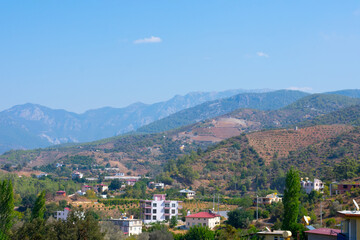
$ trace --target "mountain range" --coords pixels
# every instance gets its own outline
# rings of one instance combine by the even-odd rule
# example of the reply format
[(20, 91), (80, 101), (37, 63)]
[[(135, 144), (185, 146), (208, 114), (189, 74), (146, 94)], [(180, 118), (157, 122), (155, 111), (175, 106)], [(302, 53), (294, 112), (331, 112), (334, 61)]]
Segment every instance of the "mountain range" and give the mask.
[(49, 146), (54, 144), (83, 142), (92, 141), (121, 134), (135, 130), (140, 127), (179, 111), (205, 102), (228, 97), (241, 93), (250, 92), (267, 92), (267, 89), (251, 90), (238, 89), (219, 92), (193, 92), (182, 96), (178, 95), (167, 101), (151, 104), (136, 103), (123, 108), (116, 108), (106, 107), (87, 111), (81, 115), (63, 110), (56, 110), (36, 104), (29, 104), (18, 105), (6, 110), (0, 112), (0, 153), (12, 149), (29, 149)]
[[(94, 110), (89, 110), (82, 114), (73, 113), (63, 110), (56, 110), (34, 104), (27, 104), (15, 106), (7, 110), (0, 112), (0, 153), (13, 149), (31, 149), (65, 143), (89, 142), (130, 132), (137, 134), (142, 133), (156, 133), (189, 125), (236, 111), (244, 111), (248, 109), (266, 111), (261, 113), (266, 115), (268, 111), (280, 110), (276, 113), (280, 115), (283, 108), (292, 106), (291, 109), (302, 108), (296, 114), (302, 111), (307, 112), (313, 117), (335, 110), (340, 106), (344, 107), (356, 104), (358, 100), (354, 97), (360, 97), (360, 90), (343, 90), (331, 93), (338, 95), (332, 97), (333, 105), (327, 105), (328, 110), (324, 109), (318, 112), (313, 109), (317, 107), (308, 108), (304, 103), (298, 106), (290, 104), (299, 104), (298, 100), (306, 101), (307, 97), (312, 98), (318, 96), (298, 91), (286, 90), (273, 91), (265, 90), (258, 90), (246, 91), (241, 89), (221, 92), (202, 93), (202, 92), (190, 93), (184, 96), (176, 96), (168, 101), (148, 105), (141, 103), (136, 103), (124, 108), (112, 108), (108, 107)], [(290, 114), (289, 118), (296, 116), (288, 109), (286, 114)], [(345, 100), (343, 96), (351, 96)], [(318, 102), (326, 101), (319, 98)], [(258, 116), (251, 113), (252, 117)], [(344, 106), (342, 101), (347, 102)], [(270, 127), (275, 124), (268, 124)], [(276, 119), (271, 121), (276, 122)]]

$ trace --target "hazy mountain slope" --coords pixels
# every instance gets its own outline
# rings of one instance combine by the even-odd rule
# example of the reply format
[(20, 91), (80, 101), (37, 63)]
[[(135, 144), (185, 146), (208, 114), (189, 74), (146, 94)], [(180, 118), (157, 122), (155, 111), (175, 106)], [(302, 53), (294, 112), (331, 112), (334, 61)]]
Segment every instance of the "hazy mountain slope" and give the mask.
[(360, 105), (352, 105), (354, 106), (347, 107), (333, 112), (313, 119), (308, 121), (303, 122), (298, 126), (308, 126), (324, 124), (345, 124), (357, 126), (360, 126)]
[(166, 131), (184, 126), (207, 119), (225, 114), (240, 108), (249, 108), (263, 110), (272, 110), (281, 108), (309, 94), (300, 91), (282, 90), (278, 91), (263, 93), (253, 93), (239, 94), (232, 97), (226, 98), (204, 103), (199, 105), (179, 112), (140, 128), (136, 131), (143, 133), (150, 133)]
[[(250, 109), (238, 109), (230, 113), (217, 117), (213, 118), (188, 126), (179, 129), (176, 135), (177, 139), (182, 139), (187, 141), (208, 142), (218, 142), (225, 139), (236, 136), (244, 132), (249, 132), (267, 129), (289, 127), (293, 128), (298, 125), (303, 121), (310, 120), (320, 116), (327, 116), (326, 114), (333, 112), (340, 109), (345, 109), (350, 106), (360, 103), (360, 99), (356, 99), (344, 96), (329, 94), (314, 94), (303, 98), (281, 109), (266, 111)], [(307, 124), (306, 126), (322, 124), (347, 124), (348, 122), (339, 115), (336, 116), (340, 119), (336, 122), (320, 122), (317, 124)]]
[(326, 94), (334, 94), (346, 96), (356, 98), (360, 98), (360, 89), (348, 89), (344, 90), (340, 90), (338, 91), (329, 92)]
[[(191, 107), (204, 102), (234, 95), (246, 91), (240, 89), (220, 92), (195, 92), (182, 96), (178, 95), (167, 101), (153, 104), (136, 103), (124, 108), (113, 108), (107, 107), (88, 111), (82, 114), (71, 113), (64, 110), (56, 110), (34, 104), (17, 105), (7, 110), (0, 112), (0, 148), (0, 153), (10, 149), (25, 149), (49, 146), (48, 145), (71, 142), (81, 142), (92, 141), (120, 134), (137, 129), (137, 128), (174, 113), (183, 109)], [(255, 90), (254, 91), (265, 92), (268, 90)]]

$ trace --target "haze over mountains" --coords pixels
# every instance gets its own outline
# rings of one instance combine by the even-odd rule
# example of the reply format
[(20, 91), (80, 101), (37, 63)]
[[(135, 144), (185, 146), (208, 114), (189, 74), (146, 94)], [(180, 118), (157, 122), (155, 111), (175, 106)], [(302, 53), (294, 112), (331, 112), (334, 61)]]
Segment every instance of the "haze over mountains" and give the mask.
[[(237, 109), (248, 108), (263, 110), (273, 110), (282, 108), (308, 95), (307, 93), (297, 91), (283, 90), (270, 92), (266, 90), (254, 90), (250, 91), (240, 90), (231, 90), (217, 93), (190, 93), (184, 96), (176, 96), (168, 101), (148, 105), (140, 103), (133, 104), (125, 108), (104, 108), (88, 111), (82, 114), (71, 113), (64, 110), (55, 110), (35, 104), (27, 104), (15, 106), (0, 113), (0, 153), (12, 149), (29, 149), (49, 146), (54, 144), (91, 141), (113, 136), (136, 130), (147, 133), (159, 132), (176, 128), (228, 113)], [(360, 96), (359, 90), (345, 90), (333, 93), (347, 96), (356, 97)], [(350, 105), (355, 104), (354, 100), (350, 100)]]
[(121, 134), (135, 130), (139, 127), (157, 120), (184, 109), (200, 104), (204, 102), (232, 96), (240, 93), (251, 92), (267, 92), (267, 89), (249, 90), (238, 89), (219, 92), (193, 92), (182, 96), (178, 95), (167, 101), (151, 104), (136, 103), (123, 108), (116, 108), (106, 107), (87, 111), (81, 115), (63, 110), (56, 110), (43, 106), (35, 104), (29, 104), (18, 105), (6, 110), (0, 112), (0, 153), (12, 149), (28, 149), (49, 146), (55, 144), (92, 141)]

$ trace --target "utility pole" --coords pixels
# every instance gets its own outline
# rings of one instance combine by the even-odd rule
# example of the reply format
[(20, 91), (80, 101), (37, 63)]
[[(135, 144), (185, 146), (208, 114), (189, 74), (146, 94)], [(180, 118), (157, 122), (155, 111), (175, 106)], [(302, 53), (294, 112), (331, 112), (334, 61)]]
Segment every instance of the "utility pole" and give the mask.
[(320, 199), (320, 220), (321, 228), (323, 226), (322, 221), (322, 202)]
[(257, 194), (256, 201), (257, 206), (256, 209), (256, 219), (258, 222), (258, 196)]
[(215, 195), (214, 193), (213, 200), (213, 206), (212, 210), (214, 213), (215, 209)]

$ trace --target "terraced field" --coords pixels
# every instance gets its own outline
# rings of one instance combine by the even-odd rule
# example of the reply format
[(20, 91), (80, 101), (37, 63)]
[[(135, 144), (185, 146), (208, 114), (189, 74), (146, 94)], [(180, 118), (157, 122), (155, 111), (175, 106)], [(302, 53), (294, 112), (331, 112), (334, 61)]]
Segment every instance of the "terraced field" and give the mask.
[(289, 152), (299, 150), (308, 146), (327, 139), (335, 137), (343, 133), (351, 131), (353, 128), (352, 126), (342, 125), (321, 125), (317, 126), (299, 129), (295, 129), (291, 130), (287, 129), (275, 130), (251, 133), (252, 134), (247, 135), (250, 144), (268, 164), (274, 156), (281, 157), (287, 157), (289, 154)]

